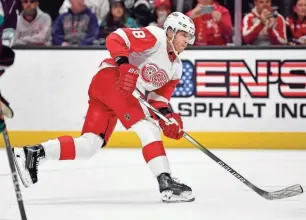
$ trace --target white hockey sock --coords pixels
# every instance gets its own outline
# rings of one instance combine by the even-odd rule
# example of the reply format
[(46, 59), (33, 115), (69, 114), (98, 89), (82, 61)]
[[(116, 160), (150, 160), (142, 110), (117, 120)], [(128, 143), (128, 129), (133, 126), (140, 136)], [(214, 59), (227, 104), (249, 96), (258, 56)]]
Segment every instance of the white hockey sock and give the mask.
[(155, 125), (153, 121), (145, 119), (144, 119), (135, 124), (132, 128), (137, 134), (140, 139), (141, 142), (143, 147), (143, 155), (150, 169), (155, 176), (157, 176), (162, 173), (171, 173), (169, 162), (164, 149), (163, 143), (161, 140), (161, 132), (159, 128)]
[(45, 159), (50, 160), (67, 160), (84, 159), (88, 159), (95, 155), (102, 146), (104, 140), (99, 136), (95, 134), (91, 133), (86, 133), (81, 136), (77, 138), (74, 138), (70, 136), (63, 136), (56, 139), (50, 140), (46, 142), (40, 143), (44, 147), (45, 155)]

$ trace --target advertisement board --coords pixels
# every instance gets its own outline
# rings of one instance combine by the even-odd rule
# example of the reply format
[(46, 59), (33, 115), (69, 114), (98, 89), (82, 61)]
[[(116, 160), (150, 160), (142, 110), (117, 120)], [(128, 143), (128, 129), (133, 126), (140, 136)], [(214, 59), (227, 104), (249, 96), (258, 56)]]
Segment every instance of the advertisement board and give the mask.
[[(232, 50), (187, 50), (181, 56), (183, 64), (183, 75), (173, 95), (171, 102), (171, 108), (182, 115), (185, 130), (209, 148), (249, 148), (300, 149), (306, 148), (306, 54), (305, 50), (284, 49), (264, 50)], [(16, 64), (1, 78), (0, 85), (2, 94), (9, 100), (15, 111), (15, 118), (7, 121), (8, 127), (13, 145), (23, 145), (36, 143), (65, 134), (76, 136), (80, 134), (87, 108), (87, 92), (91, 79), (96, 72), (101, 61), (109, 56), (107, 50), (16, 50)], [(119, 122), (109, 143), (109, 147), (139, 147), (139, 142), (136, 135), (132, 132), (126, 132)], [(166, 147), (190, 147), (191, 145), (185, 140), (176, 141), (165, 138)]]

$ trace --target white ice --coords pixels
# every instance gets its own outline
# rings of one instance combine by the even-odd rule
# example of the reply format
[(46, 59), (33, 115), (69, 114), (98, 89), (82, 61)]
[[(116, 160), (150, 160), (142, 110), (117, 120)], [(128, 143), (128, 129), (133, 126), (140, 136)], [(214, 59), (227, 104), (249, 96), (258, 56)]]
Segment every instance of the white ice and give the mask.
[[(21, 187), (28, 220), (96, 220), (152, 220), (277, 220), (306, 220), (306, 194), (282, 200), (268, 201), (259, 196), (227, 172), (199, 150), (195, 149), (168, 149), (167, 153), (170, 161), (173, 174), (192, 187), (196, 198), (195, 202), (178, 204), (163, 204), (160, 200), (157, 182), (149, 170), (142, 156), (141, 149), (110, 149), (104, 148), (95, 157), (87, 161), (53, 161), (45, 162), (40, 168), (39, 183), (28, 188)], [(306, 151), (229, 150), (211, 150), (218, 156), (251, 182), (265, 190), (274, 191), (295, 184), (300, 184), (306, 188)], [(9, 169), (6, 153), (3, 148), (0, 152), (0, 220), (11, 220), (20, 219), (19, 213)]]

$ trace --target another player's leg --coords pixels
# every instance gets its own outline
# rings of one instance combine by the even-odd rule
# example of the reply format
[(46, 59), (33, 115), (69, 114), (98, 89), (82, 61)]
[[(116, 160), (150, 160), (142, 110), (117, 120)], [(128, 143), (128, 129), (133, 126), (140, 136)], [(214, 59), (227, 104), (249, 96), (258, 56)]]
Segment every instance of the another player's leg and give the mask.
[(89, 90), (90, 99), (89, 106), (83, 127), (82, 134), (80, 137), (75, 138), (71, 136), (64, 136), (44, 142), (38, 145), (32, 146), (25, 146), (21, 152), (17, 155), (19, 167), (24, 178), (28, 183), (29, 185), (37, 182), (38, 178), (37, 179), (38, 166), (41, 160), (70, 160), (89, 159), (93, 156), (105, 145), (113, 131), (117, 122), (117, 118), (113, 111), (104, 105), (101, 101), (97, 100), (95, 96), (97, 92), (94, 85), (94, 79)]
[(140, 139), (143, 147), (143, 154), (144, 158), (148, 165), (151, 171), (157, 179), (159, 184), (159, 188), (161, 195), (162, 201), (171, 203), (174, 202), (189, 202), (194, 201), (195, 197), (192, 194), (192, 189), (175, 178), (172, 178), (171, 171), (168, 159), (161, 138), (161, 132), (159, 127), (155, 123), (152, 119), (148, 118), (140, 121), (131, 127), (136, 132)]

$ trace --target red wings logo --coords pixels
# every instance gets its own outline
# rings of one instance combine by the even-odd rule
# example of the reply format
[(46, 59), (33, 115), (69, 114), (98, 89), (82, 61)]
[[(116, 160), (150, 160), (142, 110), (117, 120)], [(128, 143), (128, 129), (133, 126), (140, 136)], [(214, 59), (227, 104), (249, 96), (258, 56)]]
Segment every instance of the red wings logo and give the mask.
[(152, 83), (154, 87), (160, 87), (167, 83), (169, 80), (167, 73), (162, 69), (158, 68), (155, 64), (147, 64), (142, 68), (142, 72), (141, 74), (144, 81), (148, 83)]

